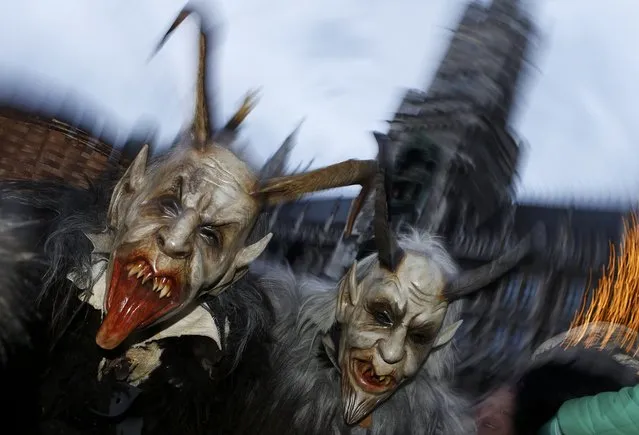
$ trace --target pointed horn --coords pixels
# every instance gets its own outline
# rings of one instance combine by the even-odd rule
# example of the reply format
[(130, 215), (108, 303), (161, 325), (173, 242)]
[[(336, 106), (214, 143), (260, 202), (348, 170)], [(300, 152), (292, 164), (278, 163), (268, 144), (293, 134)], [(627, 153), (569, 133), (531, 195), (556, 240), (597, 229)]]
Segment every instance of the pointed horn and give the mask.
[(382, 267), (394, 273), (406, 254), (399, 246), (390, 225), (390, 193), (392, 186), (392, 181), (391, 160), (389, 154), (389, 147), (390, 143), (388, 136), (378, 132), (373, 133), (379, 149), (378, 156), (378, 172), (376, 180), (375, 212), (374, 223), (375, 238), (378, 254), (378, 259)]
[(210, 75), (208, 69), (209, 65), (208, 50), (208, 37), (204, 29), (204, 18), (202, 13), (193, 8), (193, 6), (186, 6), (179, 14), (169, 29), (160, 42), (154, 54), (159, 51), (173, 31), (191, 14), (197, 15), (200, 20), (198, 66), (196, 86), (196, 99), (195, 112), (192, 127), (191, 127), (194, 138), (194, 145), (200, 149), (204, 149), (211, 141), (213, 133), (209, 103), (212, 99), (212, 85)]
[[(256, 189), (253, 195), (259, 197), (268, 205), (274, 205), (284, 202), (295, 200), (307, 193), (354, 185), (363, 186), (358, 198), (365, 197), (370, 190), (377, 168), (377, 162), (373, 160), (348, 160), (343, 162), (308, 172), (269, 179)], [(356, 199), (351, 207), (347, 221), (347, 228), (352, 225), (361, 208), (363, 202)]]
[(545, 245), (545, 227), (542, 225), (538, 225), (513, 248), (506, 252), (490, 263), (462, 273), (455, 279), (448, 284), (444, 292), (444, 296), (449, 302), (469, 295), (485, 287), (502, 276), (513, 268), (537, 246)]
[(244, 98), (242, 104), (231, 118), (219, 132), (215, 135), (215, 142), (222, 146), (228, 147), (234, 142), (238, 134), (239, 128), (246, 118), (256, 106), (259, 99), (259, 89), (249, 90)]
[(265, 163), (260, 172), (259, 180), (264, 180), (284, 175), (291, 151), (292, 151), (295, 145), (297, 135), (303, 122), (303, 119), (298, 125), (286, 138), (270, 159)]

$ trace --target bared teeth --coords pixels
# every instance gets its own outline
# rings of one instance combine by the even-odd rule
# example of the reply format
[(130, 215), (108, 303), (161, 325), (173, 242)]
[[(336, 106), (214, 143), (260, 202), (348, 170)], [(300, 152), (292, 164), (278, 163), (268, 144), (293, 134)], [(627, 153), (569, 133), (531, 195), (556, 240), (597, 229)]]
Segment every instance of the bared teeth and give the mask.
[(125, 267), (128, 271), (128, 277), (136, 276), (139, 280), (140, 278), (143, 285), (152, 279), (152, 291), (159, 293), (159, 298), (168, 297), (171, 295), (170, 281), (164, 277), (154, 277), (151, 268), (145, 262), (142, 261), (129, 264)]
[(168, 284), (166, 284), (163, 288), (160, 293), (160, 298), (167, 297), (170, 295), (170, 288)]
[(170, 285), (169, 281), (165, 278), (159, 278), (155, 277), (153, 281), (153, 291), (158, 292), (160, 298), (170, 296)]
[(136, 263), (127, 265), (127, 269), (129, 270), (128, 277), (130, 277), (134, 275), (139, 275), (145, 267), (144, 263), (140, 262)]
[(164, 278), (157, 278), (157, 277), (153, 279), (153, 291), (157, 292), (160, 291), (161, 283), (163, 279)]
[(152, 275), (153, 274), (149, 272), (143, 277), (142, 282), (142, 284), (144, 284), (151, 279)]

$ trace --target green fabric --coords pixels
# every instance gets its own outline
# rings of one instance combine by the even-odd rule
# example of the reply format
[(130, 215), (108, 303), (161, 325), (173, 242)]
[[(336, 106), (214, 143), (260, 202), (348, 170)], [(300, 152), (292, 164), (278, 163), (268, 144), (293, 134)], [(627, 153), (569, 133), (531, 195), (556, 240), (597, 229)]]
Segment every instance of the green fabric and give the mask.
[(639, 435), (639, 385), (623, 388), (617, 392), (606, 392), (592, 396), (569, 400), (560, 407), (556, 417), (559, 424), (561, 434), (566, 435)]
[(540, 430), (538, 434), (541, 435), (564, 435), (560, 428), (559, 423), (559, 422), (556, 416), (554, 418), (544, 425)]

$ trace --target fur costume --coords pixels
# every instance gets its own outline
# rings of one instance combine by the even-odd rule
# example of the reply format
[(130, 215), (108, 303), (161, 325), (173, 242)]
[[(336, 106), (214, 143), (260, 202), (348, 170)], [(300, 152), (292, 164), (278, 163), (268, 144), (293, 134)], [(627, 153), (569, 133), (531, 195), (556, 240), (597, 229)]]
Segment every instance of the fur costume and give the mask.
[(398, 435), (410, 433), (452, 435), (471, 434), (475, 431), (471, 406), (452, 387), (456, 350), (451, 340), (460, 323), (461, 298), (481, 288), (516, 265), (531, 249), (531, 237), (486, 267), (460, 273), (457, 266), (441, 243), (429, 234), (411, 230), (396, 240), (389, 226), (387, 191), (389, 182), (387, 137), (375, 134), (380, 148), (375, 207), (375, 237), (377, 251), (354, 264), (338, 284), (297, 278), (287, 270), (266, 274), (263, 282), (276, 313), (276, 326), (272, 333), (273, 346), (263, 349), (256, 357), (243, 359), (236, 372), (220, 384), (220, 394), (227, 397), (221, 405), (214, 425), (221, 433), (243, 435), (252, 433), (297, 435), (352, 434)]
[[(397, 391), (393, 396), (374, 411), (370, 429), (345, 424), (341, 409), (340, 386), (340, 372), (336, 357), (340, 332), (335, 320), (337, 297), (334, 283), (322, 282), (312, 278), (298, 279), (287, 269), (267, 274), (263, 282), (280, 318), (273, 337), (274, 345), (270, 352), (272, 372), (256, 377), (255, 373), (259, 365), (264, 365), (264, 355), (259, 359), (245, 358), (235, 374), (224, 382), (229, 397), (222, 415), (231, 418), (219, 423), (220, 433), (237, 434), (307, 434), (373, 434), (396, 435), (412, 433), (429, 434), (472, 434), (473, 424), (470, 406), (463, 397), (453, 390), (450, 382), (454, 369), (455, 355), (454, 344), (434, 351), (416, 377)], [(423, 245), (430, 247), (439, 245), (433, 239), (415, 233), (400, 241), (400, 246)], [(443, 328), (458, 320), (460, 302), (455, 302), (448, 310)], [(376, 257), (371, 257), (367, 261), (372, 264)], [(368, 269), (362, 264), (362, 275)]]

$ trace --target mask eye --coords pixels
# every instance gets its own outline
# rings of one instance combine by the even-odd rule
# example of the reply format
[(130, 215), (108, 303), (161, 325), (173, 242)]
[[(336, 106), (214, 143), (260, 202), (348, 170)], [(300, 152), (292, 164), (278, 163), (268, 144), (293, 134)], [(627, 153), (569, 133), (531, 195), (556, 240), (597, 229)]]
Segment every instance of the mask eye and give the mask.
[(181, 207), (178, 200), (175, 197), (167, 196), (159, 199), (158, 202), (158, 207), (160, 211), (164, 216), (169, 217), (177, 217), (181, 211)]
[(205, 225), (200, 227), (200, 235), (208, 244), (212, 245), (221, 246), (221, 235), (219, 231), (214, 226), (210, 225)]
[(409, 335), (409, 336), (412, 342), (418, 345), (424, 345), (429, 344), (432, 340), (432, 338), (430, 334), (428, 334), (420, 332), (414, 332)]
[(375, 321), (381, 325), (386, 326), (392, 326), (393, 322), (391, 317), (388, 312), (384, 311), (374, 311), (372, 314)]

